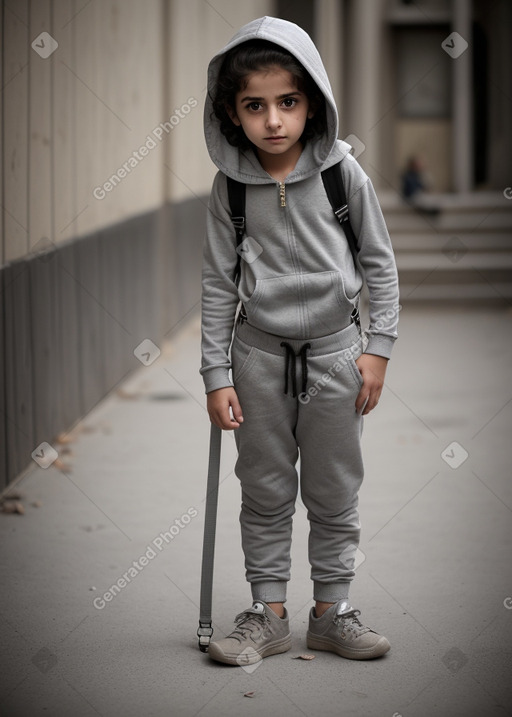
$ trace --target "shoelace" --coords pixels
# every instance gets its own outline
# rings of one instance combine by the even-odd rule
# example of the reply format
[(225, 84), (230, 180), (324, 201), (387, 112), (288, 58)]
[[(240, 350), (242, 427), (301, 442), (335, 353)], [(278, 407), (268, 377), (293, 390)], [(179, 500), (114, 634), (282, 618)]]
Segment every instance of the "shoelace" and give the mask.
[(246, 638), (246, 633), (250, 632), (252, 638), (252, 633), (256, 631), (258, 633), (254, 636), (257, 638), (266, 630), (267, 625), (270, 621), (267, 615), (263, 614), (258, 614), (247, 612), (243, 612), (236, 616), (235, 620), (236, 626), (235, 630), (228, 636), (234, 638), (240, 641)]
[(355, 608), (340, 615), (336, 615), (333, 619), (333, 621), (338, 627), (341, 633), (341, 638), (345, 637), (346, 632), (352, 632), (357, 636), (365, 633), (371, 630), (360, 622), (358, 618), (361, 612)]

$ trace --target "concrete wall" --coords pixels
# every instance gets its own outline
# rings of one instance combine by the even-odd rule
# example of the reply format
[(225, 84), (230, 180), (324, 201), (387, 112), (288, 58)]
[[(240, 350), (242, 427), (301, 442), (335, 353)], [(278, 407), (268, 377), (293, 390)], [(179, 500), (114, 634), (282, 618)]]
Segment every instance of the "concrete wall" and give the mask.
[(51, 442), (102, 399), (129, 371), (141, 366), (133, 351), (145, 338), (159, 344), (199, 307), (201, 250), (207, 197), (215, 170), (204, 147), (202, 117), (208, 61), (242, 23), (272, 11), (273, 3), (256, 0), (244, 3), (167, 0), (3, 0), (0, 15), (2, 85), (0, 143), (2, 170), (0, 177), (3, 210), (0, 235), (0, 484), (6, 484), (31, 463), (31, 452), (42, 442)]

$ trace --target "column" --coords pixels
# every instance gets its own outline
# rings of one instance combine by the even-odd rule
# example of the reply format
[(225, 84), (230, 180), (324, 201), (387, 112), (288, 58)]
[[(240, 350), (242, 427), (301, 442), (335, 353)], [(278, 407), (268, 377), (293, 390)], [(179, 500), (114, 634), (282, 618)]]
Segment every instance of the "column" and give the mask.
[(453, 30), (463, 37), (469, 44), (467, 50), (453, 60), (453, 168), (453, 177), (454, 191), (458, 193), (471, 192), (473, 185), (472, 103), (471, 78), (472, 37), (471, 32), (471, 0), (454, 0)]

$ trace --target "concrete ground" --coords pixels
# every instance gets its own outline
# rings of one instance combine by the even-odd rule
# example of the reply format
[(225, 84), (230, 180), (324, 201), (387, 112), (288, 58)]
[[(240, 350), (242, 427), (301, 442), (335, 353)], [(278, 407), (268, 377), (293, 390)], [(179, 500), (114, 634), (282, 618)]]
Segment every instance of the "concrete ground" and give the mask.
[[(387, 717), (487, 717), (512, 714), (512, 569), (511, 394), (512, 312), (504, 310), (403, 309), (399, 336), (380, 406), (365, 422), (366, 475), (360, 497), (362, 538), (352, 600), (366, 622), (387, 636), (393, 648), (383, 659), (360, 663), (317, 651), (313, 661), (293, 659), (306, 652), (305, 636), (312, 593), (307, 560), (307, 520), (299, 502), (294, 523), (293, 568), (288, 603), (294, 643), (291, 652), (267, 658), (254, 669), (218, 665), (197, 649), (198, 601), (209, 427), (199, 373), (199, 330), (197, 318), (167, 345), (154, 363), (139, 369), (93, 411), (56, 447), (60, 459), (45, 469), (35, 464), (9, 491), (20, 492), (25, 514), (0, 515), (2, 608), (0, 713), (7, 716), (131, 716), (227, 717), (243, 715)], [(250, 604), (239, 537), (239, 488), (233, 469), (235, 454), (233, 435), (224, 432), (214, 592), (215, 637), (230, 631), (235, 615)], [(121, 578), (122, 588), (110, 589)]]

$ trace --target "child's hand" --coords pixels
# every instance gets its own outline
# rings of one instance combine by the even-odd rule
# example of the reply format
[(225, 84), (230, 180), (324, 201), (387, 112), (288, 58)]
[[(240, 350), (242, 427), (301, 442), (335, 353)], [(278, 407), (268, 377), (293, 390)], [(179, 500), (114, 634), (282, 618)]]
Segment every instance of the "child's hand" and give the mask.
[(230, 430), (238, 428), (243, 419), (241, 407), (236, 393), (234, 387), (227, 387), (215, 390), (207, 394), (207, 408), (211, 422), (220, 428), (226, 430)]
[(388, 359), (376, 355), (363, 353), (355, 362), (362, 376), (363, 381), (363, 385), (357, 397), (355, 405), (357, 412), (366, 415), (377, 405), (383, 388)]

